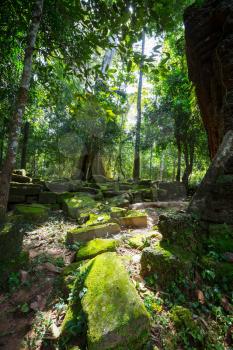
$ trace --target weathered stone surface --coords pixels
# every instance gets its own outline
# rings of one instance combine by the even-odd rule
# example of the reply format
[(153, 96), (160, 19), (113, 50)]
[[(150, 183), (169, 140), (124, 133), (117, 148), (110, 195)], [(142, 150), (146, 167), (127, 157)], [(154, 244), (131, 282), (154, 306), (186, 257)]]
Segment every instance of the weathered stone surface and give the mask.
[(146, 247), (151, 240), (151, 239), (155, 238), (161, 241), (162, 237), (159, 233), (160, 232), (155, 232), (151, 231), (153, 232), (139, 233), (129, 238), (127, 242), (132, 248), (135, 248), (141, 250)]
[(11, 180), (14, 182), (21, 183), (31, 183), (32, 181), (32, 179), (30, 177), (26, 176), (24, 176), (16, 174), (13, 173), (12, 176)]
[(22, 203), (26, 202), (26, 196), (24, 195), (15, 195), (11, 193), (9, 196), (9, 203)]
[(126, 208), (128, 207), (130, 202), (131, 202), (131, 197), (129, 193), (126, 193), (122, 194), (118, 196), (116, 196), (108, 200), (111, 206), (122, 207), (126, 207)]
[(89, 217), (88, 219), (85, 223), (84, 226), (95, 226), (95, 225), (108, 223), (110, 220), (110, 215), (107, 213), (103, 213), (103, 212), (99, 214), (91, 213), (90, 212)]
[(224, 137), (221, 145), (201, 184), (193, 197), (188, 209), (189, 212), (193, 212), (201, 218), (201, 219), (212, 222), (233, 224), (233, 199), (232, 195), (233, 185), (233, 131), (229, 131)]
[(130, 215), (129, 217), (127, 213), (127, 216), (119, 218), (119, 222), (121, 226), (132, 228), (146, 228), (147, 226), (147, 215), (143, 214), (139, 215)]
[(17, 204), (15, 207), (15, 213), (20, 214), (26, 221), (33, 222), (41, 222), (47, 219), (48, 218), (49, 208), (40, 204)]
[(10, 272), (17, 271), (28, 262), (28, 254), (22, 252), (23, 238), (25, 232), (21, 225), (21, 221), (22, 221), (20, 216), (12, 216), (4, 223), (0, 224), (0, 290), (6, 287), (5, 282)]
[(57, 196), (56, 193), (50, 192), (41, 192), (39, 195), (39, 203), (46, 204), (55, 204), (57, 200)]
[(50, 181), (45, 183), (46, 185), (46, 187), (49, 191), (59, 193), (70, 192), (72, 189), (72, 183), (71, 185), (70, 181)]
[(70, 198), (64, 199), (64, 206), (63, 204), (64, 209), (68, 216), (69, 216), (72, 218), (77, 219), (80, 215), (82, 210), (85, 209), (90, 209), (95, 207), (97, 205), (96, 204), (95, 200), (91, 197), (87, 195), (83, 194), (78, 194)]
[(186, 10), (184, 17), (187, 58), (189, 71), (189, 75), (195, 86), (199, 105), (203, 121), (208, 134), (209, 147), (211, 158), (213, 159), (223, 139), (224, 134), (229, 130), (233, 129), (233, 79), (232, 81), (233, 67), (232, 53), (233, 47), (233, 23), (232, 19), (233, 13), (233, 6), (232, 1), (224, 0), (218, 1), (212, 0), (204, 1), (202, 6), (193, 5)]
[(39, 194), (42, 190), (42, 186), (37, 184), (27, 183), (29, 184), (23, 184), (12, 182), (10, 184), (10, 190), (9, 195), (15, 196), (19, 196), (23, 195), (24, 196), (28, 196), (39, 195)]
[[(74, 298), (71, 301), (65, 318), (62, 325), (62, 336), (68, 338), (72, 336), (69, 330), (69, 325), (76, 320), (85, 317), (87, 329), (87, 341), (89, 350), (128, 350), (130, 349), (141, 350), (147, 341), (150, 333), (149, 316), (122, 263), (115, 253), (104, 253), (91, 260), (80, 268), (80, 272), (73, 291)], [(74, 345), (75, 333), (72, 340)], [(85, 289), (85, 293), (81, 292)]]
[(102, 175), (92, 175), (93, 178), (96, 183), (107, 183), (111, 181), (111, 180), (106, 177)]
[(180, 182), (156, 182), (156, 196), (158, 201), (173, 201), (184, 200), (186, 197), (186, 190), (184, 184)]
[(77, 241), (80, 242), (86, 242), (95, 238), (105, 238), (114, 234), (116, 234), (120, 232), (120, 227), (118, 224), (114, 223), (107, 223), (109, 224), (104, 224), (93, 226), (84, 227), (75, 229), (73, 229), (67, 232), (67, 235), (66, 240), (68, 244), (71, 244)]
[(117, 218), (122, 217), (126, 214), (127, 210), (125, 208), (115, 207), (111, 207), (111, 218)]
[(198, 249), (199, 243), (202, 244), (201, 239), (206, 235), (208, 231), (208, 227), (203, 223), (196, 220), (189, 214), (176, 212), (178, 213), (166, 214), (160, 215), (158, 225), (159, 231), (162, 235), (164, 241), (170, 242), (190, 251), (195, 251), (193, 250)]
[(85, 260), (93, 258), (98, 255), (102, 253), (110, 251), (113, 252), (116, 250), (117, 245), (117, 241), (112, 239), (98, 239), (98, 238), (88, 242), (81, 246), (76, 255), (76, 261)]
[(26, 176), (26, 170), (24, 169), (15, 169), (14, 171), (13, 169), (13, 174), (24, 176)]
[(154, 245), (154, 246), (143, 249), (141, 259), (141, 272), (143, 276), (154, 275), (156, 279), (157, 284), (162, 287), (168, 287), (172, 283), (176, 281), (181, 275), (183, 278), (188, 277), (192, 271), (192, 257), (182, 250), (174, 246), (168, 245), (162, 242)]

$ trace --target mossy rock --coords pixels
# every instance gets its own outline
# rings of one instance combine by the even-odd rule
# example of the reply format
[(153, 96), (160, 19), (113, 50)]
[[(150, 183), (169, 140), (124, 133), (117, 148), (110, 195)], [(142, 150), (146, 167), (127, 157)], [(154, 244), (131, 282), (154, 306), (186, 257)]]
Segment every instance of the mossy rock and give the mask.
[(39, 195), (39, 203), (44, 204), (56, 204), (57, 200), (57, 194), (52, 192), (41, 192)]
[(109, 200), (110, 205), (115, 207), (119, 207), (128, 208), (129, 205), (131, 200), (130, 195), (129, 193), (125, 193), (114, 197), (110, 199)]
[[(75, 262), (69, 265), (64, 268), (60, 277), (60, 286), (62, 291), (67, 295), (69, 295), (71, 292), (74, 286), (75, 281), (77, 278), (78, 273), (79, 275), (79, 270), (80, 266), (82, 266), (84, 262), (82, 261), (77, 261), (79, 262)], [(86, 259), (85, 264), (87, 261)]]
[(207, 234), (207, 228), (204, 223), (199, 221), (195, 220), (191, 214), (184, 213), (180, 213), (176, 213), (166, 214), (160, 215), (159, 220), (158, 226), (159, 230), (162, 235), (164, 240), (170, 243), (173, 243), (183, 248), (191, 251), (195, 250), (200, 253), (201, 251), (200, 249), (202, 245), (202, 240), (204, 240)]
[(139, 233), (128, 239), (127, 243), (133, 248), (135, 248), (141, 250), (151, 242), (149, 241), (153, 238), (157, 238), (160, 239), (163, 237), (157, 232), (151, 232), (147, 233)]
[(80, 215), (81, 211), (85, 209), (90, 209), (95, 207), (96, 206), (96, 202), (91, 196), (80, 194), (81, 195), (77, 195), (71, 198), (68, 198), (64, 200), (64, 209), (68, 216), (72, 218), (77, 219)]
[(4, 223), (0, 225), (0, 262), (6, 262), (16, 257), (20, 254), (22, 247), (24, 232), (21, 227), (21, 224), (14, 221), (15, 220), (15, 216), (14, 216), (10, 218), (11, 220)]
[(76, 255), (76, 261), (84, 260), (93, 258), (98, 255), (102, 253), (110, 251), (112, 252), (116, 250), (117, 246), (117, 241), (112, 239), (94, 239), (81, 246)]
[(15, 207), (15, 212), (16, 214), (20, 214), (24, 219), (25, 221), (32, 222), (42, 222), (48, 219), (49, 210), (50, 209), (45, 206), (40, 204), (17, 204)]
[(134, 210), (130, 210), (126, 213), (128, 214), (124, 217), (119, 218), (119, 221), (120, 225), (127, 227), (134, 228), (146, 228), (147, 226), (147, 215), (143, 212)]
[(80, 274), (76, 281), (73, 293), (73, 298), (70, 303), (64, 320), (62, 326), (62, 335), (66, 340), (70, 338), (71, 341), (79, 335), (70, 332), (71, 327), (81, 320), (86, 323), (87, 331), (87, 344), (89, 350), (140, 350), (147, 341), (150, 333), (150, 327), (149, 316), (119, 257), (114, 253), (107, 252), (99, 255), (80, 268)]
[(143, 276), (154, 275), (157, 284), (162, 287), (169, 287), (171, 283), (178, 281), (179, 277), (182, 276), (186, 278), (190, 277), (192, 270), (194, 256), (183, 250), (179, 247), (173, 245), (169, 245), (163, 242), (157, 242), (154, 246), (143, 249), (141, 259), (141, 273)]
[(71, 244), (78, 241), (79, 242), (86, 242), (91, 240), (95, 238), (104, 238), (110, 235), (119, 233), (120, 231), (120, 227), (118, 224), (114, 223), (106, 223), (108, 224), (103, 224), (92, 226), (85, 227), (74, 229), (68, 231), (67, 234), (66, 240), (68, 244)]
[(57, 199), (56, 199), (58, 204), (63, 205), (65, 200), (70, 198), (74, 197), (75, 193), (68, 192), (64, 192), (62, 193), (56, 193)]
[(85, 223), (85, 226), (93, 226), (95, 225), (108, 223), (110, 220), (110, 215), (106, 213), (97, 214), (93, 213), (90, 213), (89, 218)]
[(215, 283), (219, 284), (226, 283), (232, 284), (233, 278), (233, 264), (230, 262), (222, 261), (218, 261), (213, 258), (209, 256), (203, 256), (201, 260), (202, 268), (205, 270), (210, 270), (214, 272), (214, 274), (212, 280), (213, 284)]
[(127, 211), (127, 209), (118, 207), (111, 207), (110, 212), (111, 210), (111, 218), (117, 218), (124, 217), (126, 215)]

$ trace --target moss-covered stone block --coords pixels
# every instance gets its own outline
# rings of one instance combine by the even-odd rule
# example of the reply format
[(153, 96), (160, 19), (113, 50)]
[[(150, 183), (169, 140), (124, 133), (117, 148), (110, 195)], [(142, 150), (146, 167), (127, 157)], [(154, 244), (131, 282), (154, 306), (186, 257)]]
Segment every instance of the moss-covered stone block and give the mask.
[(177, 213), (166, 214), (160, 215), (159, 220), (158, 226), (159, 230), (163, 237), (163, 240), (173, 244), (173, 243), (183, 248), (191, 251), (195, 250), (200, 252), (201, 245), (207, 234), (208, 229), (204, 222), (199, 221), (194, 218), (191, 214), (183, 213), (175, 212)]
[(146, 228), (147, 226), (147, 215), (143, 212), (134, 210), (130, 210), (126, 213), (128, 214), (124, 217), (119, 218), (119, 221), (120, 225), (127, 227), (134, 228)]
[(38, 184), (26, 183), (28, 184), (23, 184), (15, 182), (11, 182), (10, 185), (10, 189), (9, 193), (10, 197), (13, 196), (22, 196), (20, 195), (27, 196), (37, 196), (42, 190), (42, 186)]
[(110, 216), (111, 214), (111, 218), (117, 218), (124, 217), (126, 215), (127, 211), (127, 209), (118, 207), (111, 207), (110, 212), (111, 212)]
[(4, 262), (14, 258), (18, 256), (20, 254), (22, 247), (23, 238), (24, 232), (20, 224), (21, 223), (14, 222), (13, 218), (11, 218), (11, 221), (8, 221), (0, 225), (0, 262)]
[(189, 277), (192, 271), (193, 255), (186, 252), (177, 247), (158, 242), (154, 246), (143, 249), (141, 259), (141, 272), (142, 276), (155, 275), (157, 284), (162, 287), (168, 287), (172, 282), (176, 282), (181, 275), (184, 278)]
[(131, 198), (130, 193), (123, 193), (125, 194), (118, 195), (113, 197), (108, 200), (111, 206), (117, 207), (121, 207), (126, 208), (128, 207), (131, 201)]
[[(69, 295), (71, 292), (74, 286), (75, 280), (76, 280), (78, 275), (79, 275), (79, 270), (80, 266), (82, 266), (84, 262), (82, 261), (77, 261), (79, 262), (75, 262), (69, 265), (64, 268), (60, 277), (60, 284), (61, 290), (66, 294), (64, 295)], [(87, 261), (86, 259), (85, 264)]]
[(62, 336), (66, 339), (74, 340), (77, 335), (70, 332), (70, 327), (82, 319), (86, 322), (87, 334), (87, 345), (89, 350), (140, 350), (147, 341), (150, 333), (150, 327), (149, 316), (146, 310), (119, 257), (114, 253), (107, 252), (99, 255), (80, 268), (80, 274), (76, 281), (73, 293), (73, 298), (70, 303), (68, 310), (62, 325)]
[(116, 234), (120, 232), (120, 227), (118, 224), (114, 223), (106, 223), (108, 224), (103, 224), (92, 226), (85, 227), (74, 229), (68, 231), (67, 234), (66, 240), (68, 244), (71, 244), (78, 241), (81, 242), (86, 242), (91, 240), (95, 238), (103, 238), (113, 234)]
[(24, 219), (25, 221), (32, 222), (42, 222), (48, 219), (49, 209), (49, 208), (40, 204), (33, 203), (35, 204), (17, 204), (15, 207), (15, 212), (16, 214), (20, 214)]
[(97, 214), (93, 213), (90, 213), (89, 218), (85, 223), (85, 226), (93, 226), (95, 225), (108, 223), (110, 220), (110, 215), (106, 213)]
[(57, 203), (61, 205), (61, 206), (63, 205), (65, 200), (70, 198), (74, 197), (75, 193), (67, 192), (64, 192), (60, 193), (56, 193), (57, 201)]
[(78, 195), (71, 198), (68, 198), (64, 200), (64, 209), (66, 212), (69, 217), (76, 219), (80, 216), (81, 211), (85, 209), (90, 209), (95, 207), (96, 206), (96, 202), (91, 196), (85, 195)]
[(39, 203), (44, 204), (55, 204), (57, 200), (57, 194), (52, 192), (41, 192), (39, 195)]
[(135, 248), (141, 250), (147, 246), (150, 242), (152, 238), (156, 238), (159, 240), (163, 237), (157, 232), (149, 232), (147, 233), (139, 233), (128, 239), (127, 243), (133, 248)]
[(76, 261), (84, 260), (93, 258), (98, 255), (105, 252), (110, 251), (115, 251), (117, 246), (117, 241), (112, 239), (94, 239), (81, 246), (76, 255)]

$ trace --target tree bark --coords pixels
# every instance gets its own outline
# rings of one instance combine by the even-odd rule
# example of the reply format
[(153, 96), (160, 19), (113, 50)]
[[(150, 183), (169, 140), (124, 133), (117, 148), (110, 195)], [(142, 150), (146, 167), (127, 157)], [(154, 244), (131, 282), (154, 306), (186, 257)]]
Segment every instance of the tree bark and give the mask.
[(176, 181), (180, 182), (181, 174), (181, 142), (179, 137), (177, 137), (176, 140), (177, 146), (177, 150), (178, 154), (177, 155), (177, 166)]
[(143, 29), (142, 36), (142, 41), (141, 52), (142, 56), (140, 64), (139, 76), (138, 87), (137, 108), (137, 114), (136, 133), (135, 146), (134, 155), (134, 159), (133, 176), (134, 180), (138, 180), (140, 177), (140, 154), (141, 134), (141, 120), (142, 116), (141, 105), (142, 95), (143, 75), (144, 56), (145, 46), (145, 32)]
[(191, 142), (189, 145), (186, 140), (184, 143), (184, 150), (185, 168), (184, 173), (182, 177), (182, 181), (188, 190), (189, 178), (192, 173), (193, 168), (194, 152), (194, 144)]
[(26, 169), (27, 157), (27, 151), (29, 136), (30, 124), (31, 123), (27, 122), (24, 124), (23, 131), (22, 149), (21, 156), (21, 169)]
[(17, 100), (15, 108), (10, 124), (10, 131), (8, 145), (5, 162), (4, 162), (0, 179), (0, 218), (4, 218), (6, 213), (9, 194), (9, 190), (11, 175), (15, 165), (17, 148), (18, 147), (19, 135), (22, 119), (25, 109), (27, 101), (30, 84), (32, 69), (32, 61), (34, 48), (38, 32), (42, 14), (43, 8), (43, 0), (36, 0), (35, 3), (32, 14), (32, 17), (28, 33), (28, 41), (26, 49), (25, 49), (24, 66), (22, 74), (20, 86), (18, 92)]

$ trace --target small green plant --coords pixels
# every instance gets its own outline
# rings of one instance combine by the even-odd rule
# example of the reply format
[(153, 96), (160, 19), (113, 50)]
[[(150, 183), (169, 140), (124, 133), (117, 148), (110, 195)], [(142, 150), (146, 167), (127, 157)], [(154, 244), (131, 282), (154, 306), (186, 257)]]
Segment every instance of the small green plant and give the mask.
[(20, 311), (23, 313), (28, 313), (30, 310), (30, 308), (28, 304), (26, 303), (22, 304), (20, 307)]
[(18, 289), (21, 283), (20, 281), (20, 277), (19, 272), (11, 272), (8, 278), (8, 283), (9, 291), (12, 292), (13, 292)]

